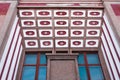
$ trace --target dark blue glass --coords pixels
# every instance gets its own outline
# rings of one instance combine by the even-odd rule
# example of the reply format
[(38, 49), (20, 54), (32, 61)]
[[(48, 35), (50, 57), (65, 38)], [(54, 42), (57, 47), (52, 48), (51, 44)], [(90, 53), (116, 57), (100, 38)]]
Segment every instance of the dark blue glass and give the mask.
[(40, 64), (46, 64), (47, 60), (46, 62), (46, 55), (44, 54), (40, 54)]
[(91, 66), (89, 67), (91, 80), (104, 80), (104, 78), (101, 67), (99, 66)]
[(22, 76), (22, 80), (35, 80), (35, 75), (36, 67), (32, 66), (25, 66), (23, 69)]
[(26, 54), (25, 59), (25, 64), (36, 64), (37, 55), (35, 54)]
[(80, 80), (88, 80), (87, 72), (86, 71), (86, 67), (84, 66), (79, 66), (79, 72)]
[(78, 59), (78, 64), (84, 64), (85, 63), (84, 60), (84, 54), (79, 54)]
[(87, 54), (87, 58), (88, 64), (99, 64), (100, 62), (99, 61), (98, 54)]
[(38, 80), (46, 80), (46, 73), (47, 71), (46, 66), (40, 66), (39, 69)]

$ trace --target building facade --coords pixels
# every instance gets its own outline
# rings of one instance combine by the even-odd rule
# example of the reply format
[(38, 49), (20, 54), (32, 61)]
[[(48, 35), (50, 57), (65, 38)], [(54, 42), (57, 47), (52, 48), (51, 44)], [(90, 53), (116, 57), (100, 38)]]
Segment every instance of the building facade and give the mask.
[(0, 80), (120, 80), (120, 22), (119, 24), (120, 18), (120, 1), (118, 0), (60, 0), (6, 0), (2, 0), (0, 3)]

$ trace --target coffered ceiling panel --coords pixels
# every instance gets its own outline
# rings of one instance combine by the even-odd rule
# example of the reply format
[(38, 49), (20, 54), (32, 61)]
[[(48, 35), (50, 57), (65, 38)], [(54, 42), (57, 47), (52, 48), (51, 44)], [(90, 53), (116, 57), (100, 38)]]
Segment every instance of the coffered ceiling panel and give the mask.
[(26, 48), (29, 49), (33, 48), (40, 49), (48, 49), (48, 48), (52, 50), (53, 49), (71, 49), (73, 50), (77, 48), (79, 49), (98, 48), (100, 41), (101, 31), (103, 12), (103, 8), (79, 8), (81, 9), (75, 8), (63, 8), (57, 7), (59, 8), (31, 8), (27, 9), (19, 8), (18, 10), (20, 21), (21, 31), (22, 29), (23, 40)]

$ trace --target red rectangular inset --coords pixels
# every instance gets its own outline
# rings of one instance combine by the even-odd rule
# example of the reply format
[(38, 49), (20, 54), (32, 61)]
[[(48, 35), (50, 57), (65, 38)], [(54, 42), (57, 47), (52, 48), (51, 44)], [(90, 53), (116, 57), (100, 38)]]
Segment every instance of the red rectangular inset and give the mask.
[(111, 4), (113, 10), (116, 16), (120, 16), (120, 4)]
[(6, 15), (7, 12), (10, 5), (10, 3), (0, 3), (0, 15)]

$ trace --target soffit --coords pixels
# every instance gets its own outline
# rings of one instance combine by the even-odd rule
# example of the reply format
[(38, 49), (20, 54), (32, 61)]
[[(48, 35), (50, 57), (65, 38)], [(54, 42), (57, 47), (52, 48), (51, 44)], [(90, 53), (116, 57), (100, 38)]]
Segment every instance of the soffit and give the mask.
[[(53, 6), (55, 3), (51, 6), (48, 3), (46, 4), (50, 6), (48, 7), (47, 7), (44, 5), (40, 6), (40, 5), (36, 7), (35, 2), (32, 6), (28, 4), (27, 5), (22, 3), (22, 6), (20, 3), (18, 6), (18, 13), (20, 21), (21, 30), (23, 38), (23, 43), (26, 49), (32, 49), (51, 50), (67, 50), (69, 49), (74, 50), (79, 49), (77, 50), (84, 49), (96, 49), (99, 47), (100, 43), (101, 30), (103, 13), (103, 6), (99, 5), (98, 3), (93, 5), (91, 7), (79, 6), (82, 4), (76, 5), (73, 4), (75, 3), (70, 3), (70, 7), (68, 3), (68, 7), (62, 6), (57, 7)], [(90, 4), (86, 4), (84, 5), (88, 5)]]

